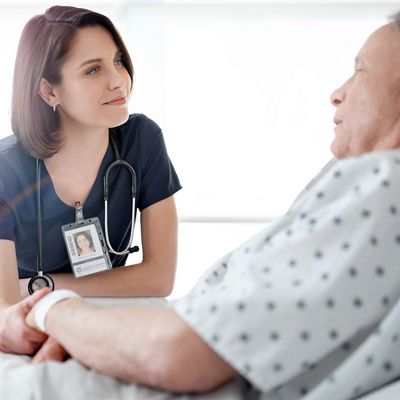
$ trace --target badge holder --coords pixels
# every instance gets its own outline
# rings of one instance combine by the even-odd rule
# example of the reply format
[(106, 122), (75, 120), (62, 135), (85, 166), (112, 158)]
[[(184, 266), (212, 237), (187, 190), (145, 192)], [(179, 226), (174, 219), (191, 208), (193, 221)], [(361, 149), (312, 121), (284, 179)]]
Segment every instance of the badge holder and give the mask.
[(104, 238), (103, 232), (98, 218), (96, 217), (84, 220), (83, 215), (83, 210), (81, 205), (78, 201), (75, 205), (76, 222), (61, 226), (63, 236), (74, 275), (77, 278), (112, 269), (112, 266)]

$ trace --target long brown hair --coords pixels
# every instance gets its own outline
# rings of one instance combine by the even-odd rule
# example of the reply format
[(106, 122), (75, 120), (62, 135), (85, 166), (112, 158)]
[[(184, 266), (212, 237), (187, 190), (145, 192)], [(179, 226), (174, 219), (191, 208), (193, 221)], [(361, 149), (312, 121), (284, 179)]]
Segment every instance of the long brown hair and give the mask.
[(38, 15), (29, 20), (24, 28), (19, 42), (14, 70), (11, 118), (12, 130), (22, 143), (28, 153), (35, 157), (43, 159), (53, 156), (59, 150), (61, 143), (59, 132), (59, 121), (57, 115), (38, 93), (41, 78), (45, 79), (51, 84), (58, 84), (62, 81), (61, 68), (68, 54), (73, 39), (79, 29), (91, 26), (100, 26), (105, 28), (111, 35), (122, 56), (122, 61), (130, 76), (132, 81), (134, 72), (132, 62), (123, 40), (111, 21), (104, 15), (85, 9), (67, 6), (55, 6), (46, 10), (45, 14)]

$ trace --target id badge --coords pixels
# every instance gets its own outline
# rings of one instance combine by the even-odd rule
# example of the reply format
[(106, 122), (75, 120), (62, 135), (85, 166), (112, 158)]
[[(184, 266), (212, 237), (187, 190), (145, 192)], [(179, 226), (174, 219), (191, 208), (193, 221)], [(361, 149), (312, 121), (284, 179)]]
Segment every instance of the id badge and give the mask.
[(100, 223), (98, 217), (92, 218), (73, 223), (67, 224), (61, 227), (63, 236), (74, 275), (77, 278), (112, 269), (112, 266)]

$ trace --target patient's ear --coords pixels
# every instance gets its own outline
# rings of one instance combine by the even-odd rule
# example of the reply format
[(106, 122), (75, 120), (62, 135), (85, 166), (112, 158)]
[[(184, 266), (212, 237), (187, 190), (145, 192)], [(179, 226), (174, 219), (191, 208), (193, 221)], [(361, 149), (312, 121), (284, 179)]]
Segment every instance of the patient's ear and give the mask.
[(51, 107), (58, 106), (59, 102), (56, 95), (55, 95), (53, 86), (45, 79), (41, 78), (39, 85), (39, 87), (38, 92), (42, 99)]

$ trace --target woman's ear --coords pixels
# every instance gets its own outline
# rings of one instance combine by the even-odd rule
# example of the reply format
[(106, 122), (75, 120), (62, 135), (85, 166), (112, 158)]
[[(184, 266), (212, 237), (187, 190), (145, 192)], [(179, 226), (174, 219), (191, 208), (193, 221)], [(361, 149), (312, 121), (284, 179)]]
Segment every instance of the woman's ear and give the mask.
[(38, 92), (41, 97), (49, 106), (53, 108), (59, 104), (58, 100), (54, 92), (53, 87), (46, 79), (42, 78), (41, 79), (39, 85), (39, 87)]

